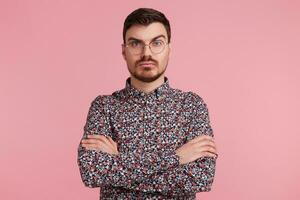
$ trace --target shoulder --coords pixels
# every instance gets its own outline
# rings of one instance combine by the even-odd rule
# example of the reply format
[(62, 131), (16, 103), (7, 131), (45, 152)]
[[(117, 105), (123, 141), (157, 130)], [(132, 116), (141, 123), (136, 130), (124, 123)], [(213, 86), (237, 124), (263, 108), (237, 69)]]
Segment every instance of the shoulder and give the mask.
[(100, 94), (96, 96), (92, 101), (92, 103), (98, 103), (102, 104), (108, 101), (110, 101), (110, 97), (111, 95)]
[(107, 110), (104, 108), (109, 107), (113, 104), (113, 99), (112, 95), (100, 94), (98, 95), (92, 99), (91, 103), (90, 104), (91, 108), (98, 109), (98, 110), (102, 109)]
[(192, 107), (192, 109), (196, 107), (205, 107), (207, 106), (202, 96), (193, 91), (188, 91), (184, 93), (185, 98), (184, 99), (184, 103), (190, 107)]
[(203, 99), (200, 95), (195, 92), (191, 91), (187, 91), (186, 94), (186, 99), (195, 101), (200, 102), (204, 101), (203, 100)]
[(180, 101), (183, 105), (184, 108), (190, 110), (194, 110), (195, 107), (205, 107), (207, 106), (202, 96), (193, 91), (185, 91), (180, 89), (174, 88), (172, 88), (170, 92), (170, 98), (174, 100), (176, 99)]
[(118, 90), (111, 93), (113, 94), (99, 94), (92, 100), (92, 104), (95, 103), (97, 104), (112, 105), (116, 103), (117, 100), (121, 98), (124, 92), (124, 89), (120, 90)]
[(112, 112), (116, 109), (116, 105), (119, 105), (121, 100), (122, 100), (123, 96), (122, 94), (123, 90), (119, 90), (117, 91), (116, 91), (111, 94), (99, 94), (91, 101), (90, 106), (98, 110), (102, 110), (103, 112), (108, 113)]

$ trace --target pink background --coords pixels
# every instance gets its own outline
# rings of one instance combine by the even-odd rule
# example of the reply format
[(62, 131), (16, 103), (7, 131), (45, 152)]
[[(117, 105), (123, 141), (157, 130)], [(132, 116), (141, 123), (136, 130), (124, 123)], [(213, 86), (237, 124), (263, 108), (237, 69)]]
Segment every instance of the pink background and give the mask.
[(139, 7), (152, 7), (164, 12), (170, 21), (172, 30), (172, 52), (166, 75), (169, 79), (171, 87), (194, 91), (204, 98), (208, 106), (219, 153), (215, 179), (211, 193), (198, 193), (198, 199), (216, 200), (221, 199), (241, 200), (264, 199), (278, 200), (283, 199), (295, 200), (300, 198), (299, 182), (300, 152), (299, 104), (300, 68), (299, 54), (300, 48), (300, 1), (285, 0), (277, 1), (231, 1), (105, 1), (84, 1), (72, 0), (58, 1), (34, 0), (30, 1), (0, 0), (0, 92), (1, 96), (0, 113), (1, 154), (0, 189), (0, 199), (25, 199), (38, 200), (67, 199), (78, 200), (99, 198), (99, 188), (91, 189), (83, 186), (77, 164), (77, 148), (82, 135), (88, 109), (92, 100), (99, 94), (109, 94), (125, 86), (125, 80), (129, 75), (126, 64), (121, 55), (122, 31), (124, 19), (130, 12)]

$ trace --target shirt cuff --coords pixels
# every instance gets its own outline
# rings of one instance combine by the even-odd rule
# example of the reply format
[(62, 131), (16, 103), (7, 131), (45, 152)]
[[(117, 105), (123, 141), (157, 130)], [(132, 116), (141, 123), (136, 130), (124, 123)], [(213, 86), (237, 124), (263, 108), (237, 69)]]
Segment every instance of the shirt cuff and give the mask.
[(166, 150), (168, 151), (161, 152), (161, 155), (160, 156), (162, 160), (162, 168), (166, 169), (167, 170), (169, 169), (178, 167), (180, 162), (179, 161), (180, 157), (176, 154), (175, 150)]

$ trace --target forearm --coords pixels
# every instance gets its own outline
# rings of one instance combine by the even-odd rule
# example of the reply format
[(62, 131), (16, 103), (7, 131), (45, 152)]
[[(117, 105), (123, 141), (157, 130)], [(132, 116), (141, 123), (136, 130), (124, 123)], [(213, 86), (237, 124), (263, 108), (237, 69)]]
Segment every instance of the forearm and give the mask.
[(209, 157), (205, 157), (192, 162), (187, 164), (181, 165), (171, 170), (155, 173), (148, 178), (138, 184), (133, 185), (129, 185), (125, 188), (147, 192), (158, 192), (164, 195), (169, 196), (185, 196), (193, 193), (210, 191), (211, 189), (215, 174), (216, 159)]
[(179, 166), (179, 157), (175, 155), (175, 151), (156, 152), (132, 153), (121, 153), (118, 155), (111, 155), (107, 153), (99, 152), (92, 150), (86, 150), (79, 145), (78, 154), (78, 163), (82, 179), (85, 185), (89, 187), (100, 187), (106, 185), (118, 186), (125, 187), (132, 187), (143, 182), (148, 179), (155, 174), (161, 172), (167, 171)]

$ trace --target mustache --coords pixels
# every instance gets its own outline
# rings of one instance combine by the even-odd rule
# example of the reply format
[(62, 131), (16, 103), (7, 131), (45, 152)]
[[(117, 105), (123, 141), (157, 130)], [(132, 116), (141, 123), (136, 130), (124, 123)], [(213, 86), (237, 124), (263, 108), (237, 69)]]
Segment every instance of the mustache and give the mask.
[(144, 58), (144, 57), (136, 62), (136, 66), (140, 64), (142, 62), (150, 61), (154, 63), (156, 65), (159, 63), (155, 60), (151, 58), (147, 59)]

